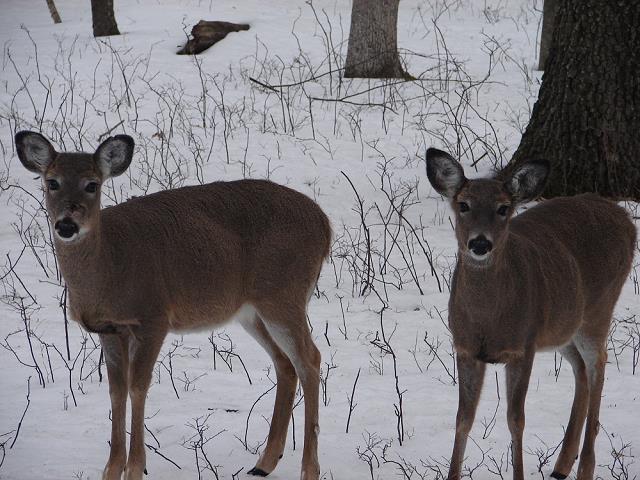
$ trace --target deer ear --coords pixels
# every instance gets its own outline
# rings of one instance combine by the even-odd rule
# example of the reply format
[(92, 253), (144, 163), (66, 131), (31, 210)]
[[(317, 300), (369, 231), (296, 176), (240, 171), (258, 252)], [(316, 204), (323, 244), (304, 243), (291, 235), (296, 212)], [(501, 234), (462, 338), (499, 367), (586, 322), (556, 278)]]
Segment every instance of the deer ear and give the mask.
[(426, 154), (426, 158), (427, 176), (431, 184), (436, 191), (442, 195), (450, 199), (454, 197), (460, 190), (466, 181), (463, 169), (459, 163), (452, 156), (445, 152), (434, 148), (428, 148)]
[(546, 160), (537, 160), (524, 163), (513, 172), (510, 178), (505, 179), (505, 188), (514, 198), (519, 203), (523, 203), (531, 201), (540, 196), (545, 187), (550, 170), (550, 163)]
[(15, 136), (15, 141), (18, 157), (25, 168), (32, 172), (42, 175), (46, 170), (49, 164), (53, 161), (57, 154), (53, 146), (44, 136), (39, 133), (30, 131), (20, 131)]
[(134, 146), (134, 141), (129, 135), (117, 135), (107, 139), (99, 146), (94, 155), (95, 161), (103, 173), (104, 179), (117, 176), (123, 173), (130, 165), (132, 158)]

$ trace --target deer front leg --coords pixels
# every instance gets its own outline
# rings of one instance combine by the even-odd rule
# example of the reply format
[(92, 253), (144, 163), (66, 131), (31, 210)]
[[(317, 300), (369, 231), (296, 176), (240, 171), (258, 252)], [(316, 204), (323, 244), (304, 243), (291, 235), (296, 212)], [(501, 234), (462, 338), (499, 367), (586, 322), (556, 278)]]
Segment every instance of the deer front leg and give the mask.
[(459, 384), (459, 402), (456, 420), (456, 429), (453, 452), (451, 458), (448, 476), (448, 480), (459, 480), (461, 475), (461, 470), (469, 432), (473, 424), (478, 403), (483, 384), (486, 364), (468, 356), (458, 354), (456, 358), (458, 370)]
[(146, 397), (151, 381), (154, 365), (166, 334), (166, 330), (156, 331), (143, 331), (137, 328), (130, 337), (129, 352), (130, 359), (129, 372), (129, 392), (131, 403), (131, 431), (129, 455), (125, 472), (125, 480), (141, 480), (146, 467), (146, 457), (144, 441), (144, 412)]
[(525, 422), (525, 402), (534, 356), (534, 352), (526, 352), (524, 356), (520, 357), (509, 362), (506, 366), (506, 376), (507, 398), (508, 405), (507, 414), (508, 426), (512, 437), (511, 449), (512, 453), (513, 475), (513, 480), (524, 480), (523, 457), (523, 448), (522, 441)]
[(99, 335), (107, 369), (111, 402), (111, 411), (112, 423), (110, 453), (108, 461), (103, 472), (102, 480), (120, 480), (125, 467), (126, 457), (126, 436), (125, 425), (128, 388), (127, 376), (128, 372), (128, 335), (102, 334)]

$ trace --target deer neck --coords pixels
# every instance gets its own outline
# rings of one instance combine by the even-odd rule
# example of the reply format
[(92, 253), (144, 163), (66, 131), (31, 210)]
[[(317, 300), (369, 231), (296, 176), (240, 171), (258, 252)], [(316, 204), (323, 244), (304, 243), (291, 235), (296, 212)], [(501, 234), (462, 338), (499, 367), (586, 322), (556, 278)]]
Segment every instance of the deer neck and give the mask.
[(456, 288), (456, 295), (466, 304), (473, 305), (474, 310), (482, 310), (486, 309), (492, 313), (501, 302), (504, 295), (504, 290), (498, 286), (510, 283), (512, 275), (509, 266), (508, 246), (504, 245), (501, 251), (495, 251), (486, 263), (479, 263), (469, 258), (462, 251), (458, 252)]
[(57, 257), (61, 272), (70, 292), (74, 294), (84, 294), (99, 291), (104, 270), (109, 264), (104, 262), (105, 249), (101, 240), (101, 229), (99, 223), (81, 238), (73, 242), (64, 242), (56, 238), (55, 243)]

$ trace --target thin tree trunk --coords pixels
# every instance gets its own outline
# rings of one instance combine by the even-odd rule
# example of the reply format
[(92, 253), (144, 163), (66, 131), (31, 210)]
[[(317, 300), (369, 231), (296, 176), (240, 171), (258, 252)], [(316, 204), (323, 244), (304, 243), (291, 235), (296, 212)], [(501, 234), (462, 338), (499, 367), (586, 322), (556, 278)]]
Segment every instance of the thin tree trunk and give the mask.
[(55, 24), (57, 24), (61, 23), (61, 19), (57, 9), (55, 5), (54, 0), (46, 0), (47, 5), (49, 9), (51, 17)]
[(558, 0), (544, 0), (541, 37), (539, 57), (538, 70), (544, 70), (545, 64), (547, 60), (551, 46), (558, 5)]
[(586, 192), (597, 192), (605, 196), (640, 200), (640, 83), (639, 79), (640, 51), (640, 1), (582, 0), (563, 0), (558, 9), (554, 35), (537, 101), (533, 109), (532, 116), (519, 146), (505, 172), (509, 172), (522, 163), (532, 159), (546, 158), (553, 166), (545, 196), (571, 195)]
[(397, 50), (397, 24), (399, 0), (353, 0), (351, 22), (346, 63), (344, 77), (349, 78), (403, 78), (408, 77), (401, 65)]
[(93, 25), (93, 32), (95, 37), (116, 35), (120, 34), (115, 18), (113, 4), (113, 0), (91, 0), (92, 17)]

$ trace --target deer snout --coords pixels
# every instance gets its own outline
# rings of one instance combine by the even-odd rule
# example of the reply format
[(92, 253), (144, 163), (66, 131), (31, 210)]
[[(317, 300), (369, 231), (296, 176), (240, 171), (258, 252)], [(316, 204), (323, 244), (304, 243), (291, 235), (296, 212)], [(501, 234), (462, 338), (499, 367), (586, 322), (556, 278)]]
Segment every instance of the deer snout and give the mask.
[(83, 214), (85, 211), (85, 207), (78, 203), (72, 202), (70, 202), (65, 204), (64, 209), (65, 216), (72, 216), (75, 214)]
[(79, 228), (77, 224), (69, 217), (64, 217), (63, 219), (56, 222), (54, 226), (57, 233), (61, 238), (66, 239), (70, 239), (75, 235), (79, 233)]
[(483, 256), (490, 252), (493, 246), (492, 242), (483, 235), (480, 235), (468, 241), (468, 246), (469, 250), (473, 252), (474, 254), (479, 256)]

